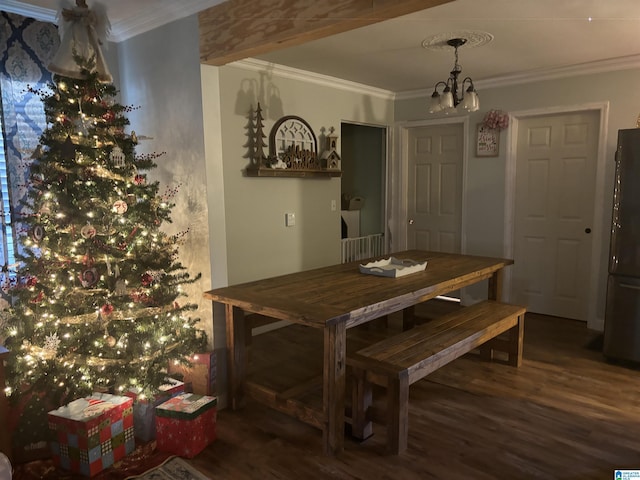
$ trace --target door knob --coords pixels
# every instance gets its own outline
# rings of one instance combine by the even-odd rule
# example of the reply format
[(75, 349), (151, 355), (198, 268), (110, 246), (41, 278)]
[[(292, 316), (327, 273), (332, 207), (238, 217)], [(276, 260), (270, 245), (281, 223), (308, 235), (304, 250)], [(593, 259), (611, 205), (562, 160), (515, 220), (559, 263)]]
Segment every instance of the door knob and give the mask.
[(414, 224), (414, 220), (412, 219), (409, 220), (409, 225), (413, 225)]
[(587, 227), (586, 229), (585, 227), (585, 233), (590, 234), (591, 232), (591, 228)]

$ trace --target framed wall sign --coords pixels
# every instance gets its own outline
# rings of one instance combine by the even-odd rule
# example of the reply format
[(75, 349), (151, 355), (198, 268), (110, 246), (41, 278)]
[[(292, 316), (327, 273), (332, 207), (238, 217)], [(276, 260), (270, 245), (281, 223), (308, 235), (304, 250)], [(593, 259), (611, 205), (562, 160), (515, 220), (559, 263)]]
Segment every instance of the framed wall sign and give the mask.
[(491, 157), (498, 156), (499, 152), (500, 132), (498, 129), (490, 128), (483, 124), (478, 124), (477, 129), (476, 156), (481, 157)]

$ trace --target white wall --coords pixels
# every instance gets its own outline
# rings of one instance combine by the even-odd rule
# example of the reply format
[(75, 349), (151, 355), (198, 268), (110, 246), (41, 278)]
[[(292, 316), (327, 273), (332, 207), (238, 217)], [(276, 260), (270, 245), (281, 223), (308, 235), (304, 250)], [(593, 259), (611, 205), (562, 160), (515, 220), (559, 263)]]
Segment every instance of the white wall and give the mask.
[[(598, 284), (597, 316), (600, 321), (604, 318), (609, 234), (613, 180), (614, 155), (618, 129), (635, 127), (640, 108), (640, 69), (632, 69), (620, 71), (594, 74), (495, 88), (486, 87), (479, 89), (481, 110), (470, 116), (469, 160), (466, 178), (467, 193), (466, 202), (466, 252), (470, 254), (492, 255), (499, 256), (505, 253), (505, 171), (507, 150), (508, 130), (501, 133), (500, 157), (491, 158), (478, 158), (474, 156), (475, 142), (475, 126), (489, 109), (495, 108), (508, 112), (518, 112), (548, 108), (573, 108), (577, 106), (598, 103), (609, 103), (607, 123), (606, 154), (605, 173), (600, 186), (604, 191), (604, 203), (600, 220), (603, 227), (600, 232), (601, 249), (600, 254), (600, 270), (592, 272)], [(422, 100), (410, 99), (396, 101), (395, 117), (397, 121), (427, 119), (425, 108), (427, 96)]]
[(199, 54), (198, 23), (195, 15), (139, 35), (117, 45), (119, 77), (114, 82), (121, 90), (121, 103), (142, 107), (129, 113), (130, 128), (140, 135), (151, 136), (154, 140), (140, 141), (136, 153), (167, 152), (156, 160), (159, 167), (149, 172), (150, 179), (159, 181), (162, 188), (179, 186), (172, 215), (173, 223), (163, 225), (163, 230), (169, 234), (189, 231), (180, 250), (180, 260), (192, 276), (200, 272), (203, 278), (194, 284), (185, 286), (186, 298), (182, 300), (198, 304), (199, 308), (196, 313), (209, 337), (209, 343), (213, 345), (211, 302), (203, 299), (202, 292), (211, 288), (209, 219), (207, 201), (208, 195), (205, 171), (204, 137)]
[[(219, 68), (203, 66), (203, 78), (208, 78), (212, 69), (219, 70), (219, 88), (225, 217), (228, 281), (232, 284), (333, 264), (340, 262), (340, 178), (253, 178), (242, 175), (248, 162), (247, 131), (249, 109), (260, 101), (264, 118), (264, 132), (267, 136), (275, 122), (284, 115), (298, 115), (309, 123), (319, 138), (322, 128), (328, 129), (332, 126), (339, 131), (341, 121), (381, 124), (391, 124), (393, 120), (393, 100), (333, 87), (327, 84), (298, 80), (275, 72), (268, 67), (258, 68), (240, 62)], [(297, 224), (293, 227), (285, 227), (285, 213), (295, 213)], [(205, 108), (205, 118), (209, 115), (208, 109), (215, 106), (210, 102)], [(338, 208), (331, 211), (331, 203), (335, 200)], [(202, 83), (206, 92), (210, 87), (206, 81)], [(207, 156), (208, 165), (217, 161)]]

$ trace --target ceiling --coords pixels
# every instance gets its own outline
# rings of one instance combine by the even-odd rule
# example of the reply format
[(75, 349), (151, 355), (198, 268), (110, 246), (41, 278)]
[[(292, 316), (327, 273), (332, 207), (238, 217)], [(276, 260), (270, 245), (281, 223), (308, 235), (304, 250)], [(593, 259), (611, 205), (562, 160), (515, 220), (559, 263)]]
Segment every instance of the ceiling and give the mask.
[[(261, 61), (334, 77), (398, 93), (429, 89), (439, 80), (445, 80), (453, 66), (454, 56), (452, 47), (429, 49), (422, 48), (422, 42), (429, 37), (438, 36), (441, 44), (447, 37), (489, 34), (490, 41), (480, 46), (465, 45), (459, 49), (459, 62), (462, 67), (462, 76), (471, 76), (479, 91), (483, 86), (522, 82), (540, 78), (556, 78), (583, 72), (588, 73), (616, 69), (640, 67), (640, 0), (456, 0), (443, 5), (304, 44), (257, 56)], [(105, 0), (113, 32), (111, 40), (120, 41), (174, 20), (218, 4), (223, 0), (192, 0), (185, 2), (170, 0)], [(42, 19), (54, 20), (56, 12), (48, 8), (53, 0), (3, 0), (3, 9)]]
[[(226, 0), (190, 0), (186, 1), (166, 0), (99, 0), (100, 4), (105, 6), (112, 27), (110, 41), (119, 42), (177, 19), (186, 17), (208, 8), (224, 2)], [(16, 13), (43, 21), (55, 22), (58, 8), (62, 4), (75, 5), (75, 0), (2, 0), (0, 10)], [(87, 0), (87, 4), (90, 8), (96, 0)]]

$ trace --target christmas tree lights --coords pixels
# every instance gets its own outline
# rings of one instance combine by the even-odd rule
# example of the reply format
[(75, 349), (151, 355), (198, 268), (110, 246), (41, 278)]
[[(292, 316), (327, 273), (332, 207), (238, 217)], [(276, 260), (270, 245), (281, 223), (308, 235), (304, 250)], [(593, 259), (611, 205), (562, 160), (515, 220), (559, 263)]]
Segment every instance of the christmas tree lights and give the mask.
[(181, 286), (198, 281), (199, 275), (191, 277), (178, 259), (178, 248), (186, 231), (170, 237), (160, 229), (164, 222), (170, 222), (176, 188), (160, 193), (159, 182), (148, 181), (146, 173), (164, 153), (136, 155), (137, 135), (124, 133), (129, 122), (126, 115), (135, 108), (116, 102), (117, 89), (111, 84), (101, 83), (96, 72), (85, 69), (78, 79), (56, 75), (48, 90), (33, 90), (43, 101), (48, 124), (33, 155), (27, 196), (21, 207), (22, 215), (17, 220), (22, 240), (18, 268), (2, 272), (11, 279), (8, 293), (13, 300), (5, 327), (6, 342), (13, 355), (7, 363), (8, 394), (13, 399), (32, 393), (45, 395), (53, 407), (97, 390), (119, 393), (135, 388), (145, 395), (152, 395), (164, 383), (169, 362), (185, 362), (189, 355), (206, 349), (206, 337), (191, 314), (197, 305), (178, 302), (184, 295)]

